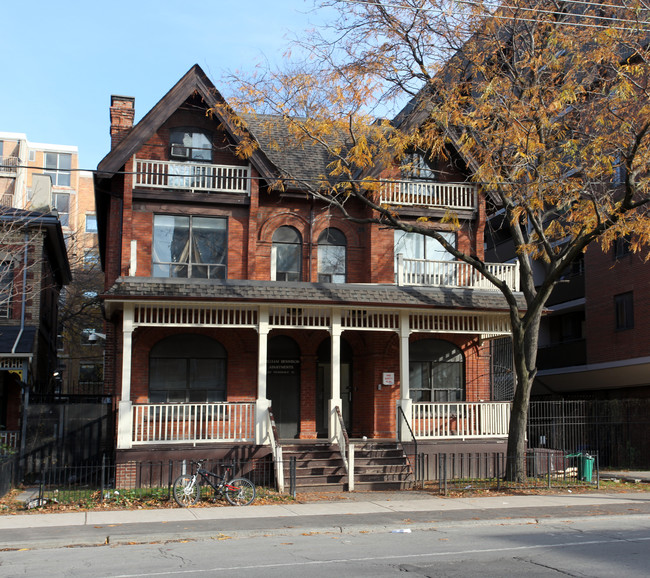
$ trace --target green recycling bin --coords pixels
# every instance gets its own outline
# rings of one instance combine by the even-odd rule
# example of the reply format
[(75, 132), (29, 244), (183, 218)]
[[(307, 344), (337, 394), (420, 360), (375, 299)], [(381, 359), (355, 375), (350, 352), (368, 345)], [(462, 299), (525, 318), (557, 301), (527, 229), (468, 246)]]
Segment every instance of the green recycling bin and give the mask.
[(581, 481), (585, 481), (591, 483), (593, 475), (594, 458), (588, 454), (580, 454), (580, 456), (578, 459), (578, 476)]
[(565, 457), (577, 458), (577, 462), (578, 476), (579, 480), (584, 481), (591, 483), (593, 476), (593, 469), (595, 458), (588, 454), (582, 453), (578, 453), (574, 454), (569, 454)]

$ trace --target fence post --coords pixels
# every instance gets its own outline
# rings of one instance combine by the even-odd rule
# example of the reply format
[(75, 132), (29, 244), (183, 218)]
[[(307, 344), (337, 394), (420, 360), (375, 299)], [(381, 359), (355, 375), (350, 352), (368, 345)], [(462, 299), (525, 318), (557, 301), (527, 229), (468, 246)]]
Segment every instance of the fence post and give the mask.
[(447, 454), (441, 454), (444, 458), (443, 463), (443, 473), (444, 487), (444, 491), (443, 495), (447, 496)]
[(296, 497), (296, 457), (292, 456), (290, 459), (290, 492), (294, 500)]
[(495, 452), (496, 461), (496, 465), (495, 463), (496, 469), (497, 491), (501, 490), (500, 489), (501, 475), (501, 463), (502, 455), (497, 452), (496, 454)]
[(551, 450), (547, 451), (547, 485), (548, 489), (551, 489)]
[(44, 479), (45, 471), (41, 470), (39, 489), (39, 505), (42, 505), (44, 497)]
[(171, 495), (173, 482), (173, 460), (170, 459), (168, 462), (168, 499), (171, 499)]
[(597, 485), (597, 489), (600, 489), (600, 483), (599, 462), (599, 451), (597, 451), (595, 456), (596, 474)]
[(106, 460), (106, 456), (104, 453), (102, 456), (101, 472), (100, 493), (100, 502), (104, 501), (105, 482)]

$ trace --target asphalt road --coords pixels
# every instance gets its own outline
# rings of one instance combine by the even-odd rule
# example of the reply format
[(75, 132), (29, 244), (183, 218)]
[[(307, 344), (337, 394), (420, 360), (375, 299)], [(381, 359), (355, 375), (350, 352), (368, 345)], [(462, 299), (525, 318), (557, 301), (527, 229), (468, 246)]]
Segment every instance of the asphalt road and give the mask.
[[(403, 519), (400, 527), (386, 528), (384, 519), (373, 525), (366, 519), (368, 529), (344, 532), (303, 529), (290, 535), (273, 531), (264, 534), (249, 534), (238, 538), (215, 532), (213, 538), (170, 542), (110, 545), (90, 548), (55, 548), (0, 552), (0, 575), (6, 578), (24, 576), (122, 578), (170, 576), (196, 577), (213, 576), (268, 578), (307, 575), (311, 578), (339, 576), (374, 577), (393, 576), (407, 572), (414, 576), (448, 576), (479, 577), (525, 575), (529, 577), (543, 576), (646, 577), (650, 566), (650, 515), (638, 513), (623, 515), (548, 516), (535, 523), (526, 518), (500, 519), (498, 513), (490, 520), (433, 521), (427, 528)], [(406, 529), (411, 532), (394, 532)]]

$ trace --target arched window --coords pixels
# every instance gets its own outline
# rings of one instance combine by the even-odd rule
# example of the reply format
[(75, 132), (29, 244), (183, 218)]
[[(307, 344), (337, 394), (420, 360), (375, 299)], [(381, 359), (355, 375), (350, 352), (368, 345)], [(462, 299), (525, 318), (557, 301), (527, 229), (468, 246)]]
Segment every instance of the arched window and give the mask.
[(302, 239), (300, 234), (295, 228), (288, 226), (282, 226), (274, 232), (272, 240), (271, 273), (271, 279), (281, 281), (301, 281), (302, 243)]
[(328, 228), (321, 233), (318, 240), (318, 281), (325, 283), (346, 283), (346, 239), (344, 235), (340, 230), (333, 228)]
[(465, 401), (465, 361), (462, 351), (452, 343), (443, 340), (433, 339), (425, 339), (410, 344), (410, 374), (409, 378), (411, 399), (415, 402), (450, 402)]
[(151, 349), (149, 359), (149, 399), (151, 403), (170, 402), (214, 402), (226, 400), (226, 364), (227, 356), (224, 347), (217, 341), (201, 335), (185, 334), (167, 337), (161, 340)]

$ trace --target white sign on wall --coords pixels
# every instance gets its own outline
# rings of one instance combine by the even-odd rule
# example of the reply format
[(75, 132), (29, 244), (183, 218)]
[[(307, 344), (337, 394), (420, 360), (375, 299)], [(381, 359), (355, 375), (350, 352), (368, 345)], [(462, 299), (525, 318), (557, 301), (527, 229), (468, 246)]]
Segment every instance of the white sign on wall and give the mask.
[(383, 375), (382, 385), (390, 386), (394, 385), (395, 381), (395, 374), (391, 372), (384, 372)]

